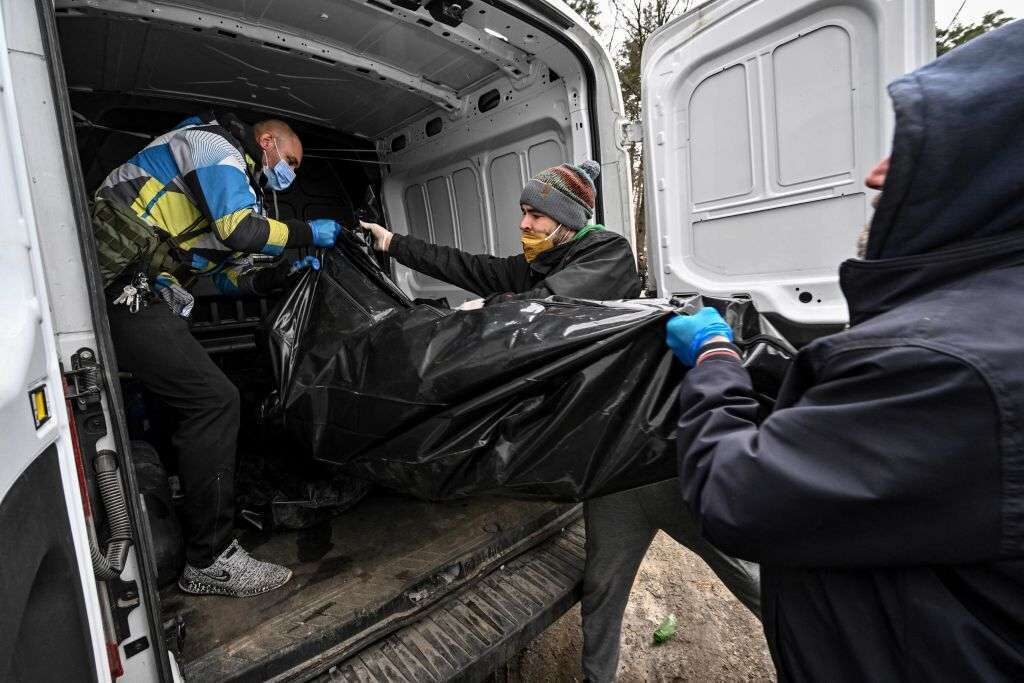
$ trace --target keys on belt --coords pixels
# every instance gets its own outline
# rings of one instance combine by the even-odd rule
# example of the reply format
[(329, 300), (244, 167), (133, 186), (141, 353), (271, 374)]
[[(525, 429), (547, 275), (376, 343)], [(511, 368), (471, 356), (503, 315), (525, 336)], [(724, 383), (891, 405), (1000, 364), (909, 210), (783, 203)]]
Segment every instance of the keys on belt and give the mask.
[(125, 305), (131, 313), (137, 313), (140, 309), (148, 306), (151, 292), (146, 274), (140, 272), (136, 274), (130, 282), (125, 285), (121, 293), (113, 302), (114, 305)]

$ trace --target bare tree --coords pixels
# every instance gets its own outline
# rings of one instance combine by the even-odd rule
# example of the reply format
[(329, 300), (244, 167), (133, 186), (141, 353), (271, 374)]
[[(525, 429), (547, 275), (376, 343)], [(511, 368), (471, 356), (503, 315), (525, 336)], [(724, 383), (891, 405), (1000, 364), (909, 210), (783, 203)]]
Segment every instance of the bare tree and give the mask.
[(944, 29), (936, 29), (936, 40), (937, 54), (941, 55), (958, 46), (993, 29), (1012, 21), (1012, 17), (1006, 15), (1003, 10), (997, 10), (985, 14), (980, 22), (966, 25), (953, 21)]
[(600, 9), (597, 0), (566, 0), (567, 4), (589, 23), (592, 28), (597, 32), (601, 32), (602, 28), (599, 20), (600, 14)]
[[(659, 28), (690, 9), (691, 0), (612, 0), (616, 13), (616, 25), (620, 23), (625, 36), (616, 58), (616, 64), (621, 86), (627, 118), (633, 122), (641, 119), (641, 58), (644, 45), (649, 37)], [(629, 149), (633, 194), (633, 206), (640, 277), (646, 282), (648, 273), (647, 234), (645, 215), (643, 152), (642, 143), (632, 143)]]

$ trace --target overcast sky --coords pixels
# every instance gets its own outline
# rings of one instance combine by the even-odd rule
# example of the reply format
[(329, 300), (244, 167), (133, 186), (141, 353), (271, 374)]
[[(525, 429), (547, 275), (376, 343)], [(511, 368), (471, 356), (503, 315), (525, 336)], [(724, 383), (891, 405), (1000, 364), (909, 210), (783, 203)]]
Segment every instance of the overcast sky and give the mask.
[[(1007, 15), (1020, 19), (1024, 13), (1024, 2), (1020, 0), (967, 0), (958, 18), (959, 23), (973, 23), (978, 21), (987, 13), (999, 9), (1004, 10)], [(942, 28), (946, 27), (956, 13), (963, 0), (935, 0), (935, 13), (936, 25)]]

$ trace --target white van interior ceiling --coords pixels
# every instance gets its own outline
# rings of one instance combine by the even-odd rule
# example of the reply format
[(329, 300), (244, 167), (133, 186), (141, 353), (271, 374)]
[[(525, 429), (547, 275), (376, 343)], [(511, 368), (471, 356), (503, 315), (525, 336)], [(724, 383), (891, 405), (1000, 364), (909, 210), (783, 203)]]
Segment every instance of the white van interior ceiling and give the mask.
[[(596, 220), (631, 237), (626, 158), (611, 134), (600, 140), (598, 129), (612, 130), (621, 114), (614, 73), (594, 35), (551, 5), (530, 0), (460, 0), (462, 20), (451, 20), (452, 0), (177, 0), (175, 4), (145, 0), (55, 0), (71, 102), (92, 122), (126, 128), (113, 117), (115, 107), (154, 111), (164, 99), (176, 114), (209, 107), (269, 114), (351, 136), (374, 146), (377, 158), (359, 157), (363, 163), (382, 164), (379, 191), (386, 223), (395, 231), (471, 251), (505, 256), (518, 252), (519, 190), (531, 175), (551, 165), (590, 158), (602, 163)], [(396, 281), (415, 297), (449, 300), (454, 306), (470, 294), (396, 265)], [(307, 149), (312, 155), (350, 152), (314, 144)]]
[(463, 20), (455, 27), (437, 20), (446, 0), (436, 0), (432, 9), (411, 10), (387, 0), (323, 0), (319, 1), (247, 0), (239, 13), (237, 0), (183, 0), (174, 4), (117, 0), (57, 0), (69, 87), (74, 91), (103, 91), (201, 101), (214, 105), (255, 109), (310, 122), (375, 140), (415, 118), (440, 113), (446, 122), (460, 119), (475, 109), (480, 88), (501, 82), (503, 89), (525, 89), (549, 71), (535, 56), (558, 44), (528, 24), (482, 2), (464, 2)]

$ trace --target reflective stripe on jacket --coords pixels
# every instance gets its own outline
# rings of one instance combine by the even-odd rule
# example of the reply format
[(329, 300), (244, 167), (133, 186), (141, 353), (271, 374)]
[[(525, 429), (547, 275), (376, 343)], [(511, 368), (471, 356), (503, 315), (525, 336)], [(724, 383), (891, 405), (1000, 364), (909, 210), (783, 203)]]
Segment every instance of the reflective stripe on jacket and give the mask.
[(232, 135), (241, 131), (243, 138), (252, 138), (250, 130), (235, 119), (223, 125), (211, 113), (188, 118), (173, 130), (157, 138), (130, 159), (110, 173), (96, 195), (126, 207), (154, 229), (175, 238), (192, 227), (191, 236), (177, 245), (177, 256), (196, 274), (213, 275), (221, 290), (230, 291), (236, 288), (241, 271), (252, 267), (248, 254), (279, 255), (287, 246), (304, 246), (310, 242), (310, 228), (301, 220), (278, 221), (264, 215), (262, 191), (256, 180), (255, 162), (246, 149), (252, 141)]

